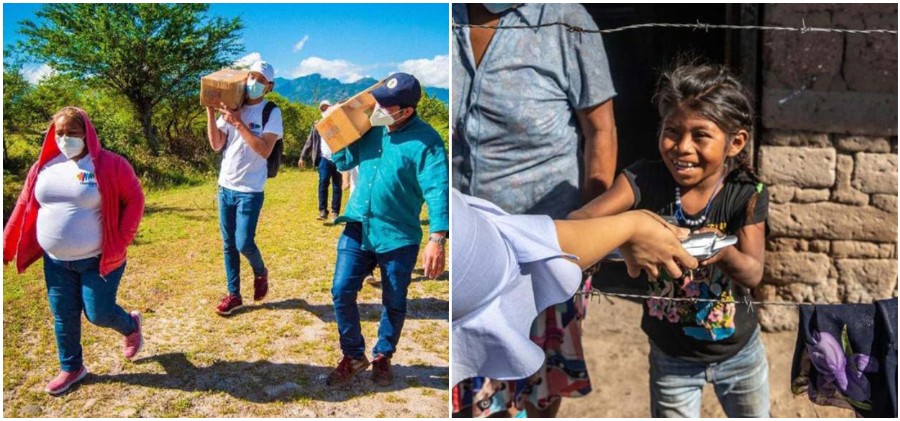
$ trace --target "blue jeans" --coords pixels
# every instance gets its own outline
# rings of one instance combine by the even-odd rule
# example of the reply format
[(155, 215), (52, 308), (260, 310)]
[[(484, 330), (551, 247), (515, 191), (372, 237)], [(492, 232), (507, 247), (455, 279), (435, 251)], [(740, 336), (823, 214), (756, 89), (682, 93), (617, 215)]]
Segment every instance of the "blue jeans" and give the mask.
[(267, 273), (260, 251), (255, 242), (255, 235), (258, 221), (265, 195), (261, 192), (245, 193), (239, 192), (219, 186), (218, 201), (220, 216), (220, 228), (224, 245), (225, 269), (229, 294), (240, 296), (240, 254), (245, 255), (256, 277)]
[(53, 259), (45, 253), (43, 265), (50, 307), (54, 318), (54, 327), (59, 360), (62, 370), (69, 372), (77, 371), (84, 364), (81, 343), (81, 316), (82, 310), (87, 319), (95, 325), (113, 329), (124, 336), (132, 333), (138, 328), (132, 317), (116, 303), (116, 296), (119, 283), (126, 267), (125, 263), (105, 277), (100, 276), (99, 267), (100, 257), (95, 257), (72, 261), (62, 261)]
[(362, 250), (362, 232), (360, 223), (348, 223), (338, 243), (332, 295), (343, 355), (356, 359), (365, 356), (365, 341), (361, 333), (360, 318), (357, 303), (357, 296), (362, 287), (364, 278), (372, 272), (376, 265), (381, 268), (382, 278), (382, 302), (383, 308), (378, 331), (378, 340), (373, 350), (373, 355), (382, 354), (391, 357), (395, 351), (406, 316), (407, 306), (407, 291), (418, 254), (419, 244), (406, 246), (384, 253), (377, 253)]
[(337, 169), (335, 164), (331, 160), (324, 158), (320, 158), (318, 169), (319, 174), (318, 195), (319, 212), (327, 210), (328, 185), (330, 180), (332, 188), (332, 201), (331, 212), (336, 215), (340, 214), (341, 203), (342, 199), (342, 175)]
[(769, 370), (764, 347), (759, 337), (760, 331), (758, 326), (751, 338), (741, 351), (732, 357), (722, 362), (709, 364), (689, 362), (666, 355), (651, 342), (650, 369), (651, 413), (652, 417), (683, 417), (696, 418), (700, 417), (702, 389), (706, 383), (712, 383), (719, 401), (728, 417), (741, 417), (745, 418), (770, 416), (769, 386)]

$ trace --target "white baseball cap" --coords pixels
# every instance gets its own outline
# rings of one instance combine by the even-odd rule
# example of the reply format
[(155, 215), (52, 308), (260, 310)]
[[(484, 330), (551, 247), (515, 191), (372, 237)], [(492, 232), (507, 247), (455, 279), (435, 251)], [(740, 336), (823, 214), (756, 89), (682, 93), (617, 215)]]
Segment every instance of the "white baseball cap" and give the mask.
[(267, 80), (269, 82), (274, 82), (275, 75), (273, 67), (268, 63), (264, 61), (256, 61), (250, 66), (249, 71), (261, 73)]
[(581, 268), (567, 258), (576, 259), (560, 251), (555, 225), (547, 215), (509, 215), (490, 202), (463, 194), (452, 188), (452, 290), (452, 386), (469, 377), (483, 376), (499, 380), (510, 380), (528, 377), (540, 369), (545, 360), (545, 352), (530, 340), (530, 328), (535, 319), (544, 309), (572, 298), (581, 283)]
[(320, 109), (323, 105), (326, 105), (330, 107), (333, 104), (330, 101), (326, 100), (322, 100), (319, 104)]

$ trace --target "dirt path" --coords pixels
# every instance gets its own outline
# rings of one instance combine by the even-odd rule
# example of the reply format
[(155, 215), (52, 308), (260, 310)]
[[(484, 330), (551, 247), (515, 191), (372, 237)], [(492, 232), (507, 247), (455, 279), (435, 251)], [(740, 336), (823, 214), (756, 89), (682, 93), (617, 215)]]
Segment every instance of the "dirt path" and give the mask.
[[(612, 305), (605, 299), (594, 299), (590, 304), (585, 325), (584, 346), (594, 391), (583, 398), (564, 400), (559, 417), (649, 417), (649, 365), (648, 360), (649, 346), (645, 335), (640, 329), (641, 306), (637, 303), (614, 298)], [(805, 396), (793, 397), (790, 391), (790, 372), (796, 338), (796, 332), (764, 333), (762, 337), (767, 351), (770, 370), (771, 413), (773, 417), (853, 417), (852, 411), (813, 405)], [(724, 413), (715, 396), (712, 386), (708, 385), (704, 390), (702, 409), (702, 417), (725, 417)]]
[[(145, 344), (137, 362), (127, 362), (121, 355), (121, 336), (83, 322), (83, 344), (86, 365), (91, 373), (85, 382), (59, 398), (50, 397), (41, 391), (58, 370), (51, 318), (39, 262), (20, 276), (7, 269), (4, 276), (4, 416), (9, 417), (233, 417), (443, 417), (447, 415), (449, 285), (446, 274), (438, 280), (415, 279), (410, 288), (408, 317), (395, 358), (395, 383), (386, 389), (373, 385), (367, 372), (346, 388), (334, 389), (324, 386), (324, 378), (341, 357), (330, 293), (336, 241), (342, 229), (316, 221), (315, 173), (286, 171), (268, 184), (257, 240), (271, 274), (270, 294), (263, 303), (253, 304), (250, 269), (242, 259), (245, 309), (227, 319), (212, 312), (225, 287), (214, 184), (150, 194), (137, 243), (129, 251), (129, 263), (118, 298), (125, 309), (140, 309), (144, 314)], [(366, 285), (360, 295), (360, 312), (368, 349), (376, 343), (381, 291)]]

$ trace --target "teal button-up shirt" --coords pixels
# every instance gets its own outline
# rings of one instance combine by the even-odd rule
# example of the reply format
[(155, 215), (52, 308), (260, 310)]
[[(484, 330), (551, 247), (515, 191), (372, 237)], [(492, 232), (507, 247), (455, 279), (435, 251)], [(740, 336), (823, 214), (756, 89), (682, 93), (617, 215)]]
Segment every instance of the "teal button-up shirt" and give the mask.
[(343, 214), (335, 222), (360, 222), (363, 228), (363, 249), (383, 253), (422, 242), (422, 231), (419, 218), (423, 203), (427, 203), (431, 232), (449, 231), (449, 185), (447, 153), (439, 134), (416, 114), (407, 124), (390, 133), (386, 127), (374, 127), (359, 140), (334, 154), (332, 158), (339, 171), (346, 171), (359, 166), (358, 183)]

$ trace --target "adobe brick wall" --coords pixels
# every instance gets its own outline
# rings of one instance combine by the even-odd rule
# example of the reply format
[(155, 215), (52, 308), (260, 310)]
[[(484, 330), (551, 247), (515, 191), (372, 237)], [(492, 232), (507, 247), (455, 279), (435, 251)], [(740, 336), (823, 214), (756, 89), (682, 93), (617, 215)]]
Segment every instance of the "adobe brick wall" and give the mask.
[[(874, 299), (897, 296), (897, 193), (897, 36), (820, 33), (805, 34), (767, 31), (762, 34), (762, 74), (761, 144), (757, 157), (757, 170), (770, 190), (770, 231), (763, 284), (754, 291), (758, 300), (775, 301), (870, 302)], [(807, 26), (846, 28), (897, 28), (897, 5), (806, 4), (800, 5), (764, 5), (764, 25), (800, 26), (804, 19)], [(797, 308), (772, 306), (758, 309), (763, 327), (768, 330), (796, 329)]]

